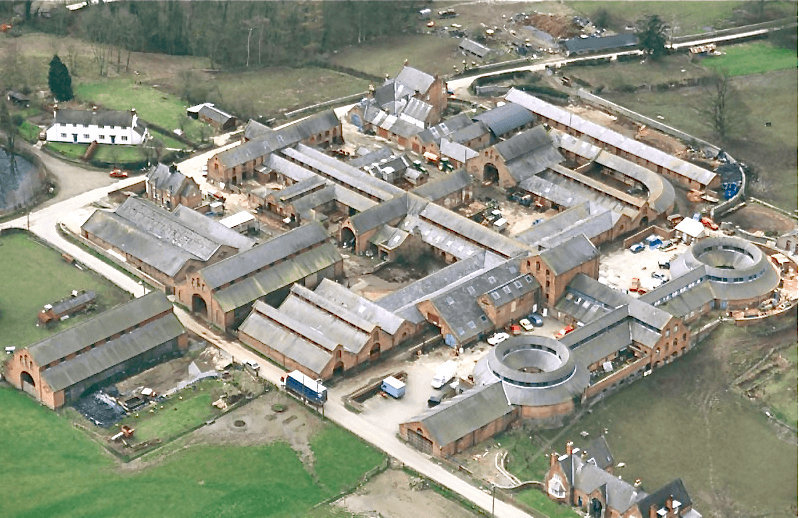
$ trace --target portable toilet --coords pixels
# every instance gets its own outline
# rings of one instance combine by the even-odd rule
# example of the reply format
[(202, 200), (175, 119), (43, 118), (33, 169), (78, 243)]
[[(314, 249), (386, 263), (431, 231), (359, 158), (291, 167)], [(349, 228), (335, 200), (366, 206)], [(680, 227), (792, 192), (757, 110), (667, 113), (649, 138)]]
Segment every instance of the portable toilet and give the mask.
[(381, 386), (381, 390), (393, 397), (393, 398), (398, 399), (403, 397), (405, 393), (405, 383), (397, 379), (392, 376), (389, 376), (383, 380)]

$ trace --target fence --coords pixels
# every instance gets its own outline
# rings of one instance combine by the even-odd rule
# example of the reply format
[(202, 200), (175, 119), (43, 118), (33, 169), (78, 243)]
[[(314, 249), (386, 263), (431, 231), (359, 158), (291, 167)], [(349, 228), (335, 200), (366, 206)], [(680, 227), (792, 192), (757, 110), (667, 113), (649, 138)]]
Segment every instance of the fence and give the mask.
[(696, 148), (703, 147), (710, 148), (715, 155), (719, 152), (720, 148), (712, 144), (672, 127), (621, 106), (602, 98), (592, 94), (584, 89), (579, 89), (577, 93), (580, 98), (587, 102), (609, 110), (615, 114), (620, 115), (651, 127), (689, 143)]
[(680, 36), (671, 38), (667, 46), (671, 47), (672, 45), (700, 39), (706, 39), (742, 33), (746, 33), (764, 29), (772, 30), (790, 27), (797, 25), (797, 21), (795, 17), (787, 18), (727, 29), (722, 29), (708, 32), (708, 33)]
[(291, 111), (285, 113), (284, 116), (287, 119), (291, 119), (298, 115), (303, 115), (314, 112), (321, 109), (360, 101), (362, 99), (368, 96), (370, 92), (362, 92), (360, 93), (354, 94), (347, 96), (304, 107)]

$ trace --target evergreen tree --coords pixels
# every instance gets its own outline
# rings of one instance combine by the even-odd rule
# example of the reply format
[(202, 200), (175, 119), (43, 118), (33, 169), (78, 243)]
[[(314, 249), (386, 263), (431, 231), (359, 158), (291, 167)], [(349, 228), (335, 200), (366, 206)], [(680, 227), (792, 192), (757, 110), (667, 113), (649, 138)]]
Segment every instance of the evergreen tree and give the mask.
[(69, 71), (57, 55), (54, 55), (49, 65), (48, 81), (51, 92), (57, 101), (67, 101), (73, 98), (72, 81)]
[(666, 43), (666, 32), (669, 26), (662, 21), (658, 15), (649, 15), (637, 21), (636, 35), (639, 39), (640, 45), (644, 52), (651, 56), (653, 60), (657, 60), (668, 52), (665, 47)]

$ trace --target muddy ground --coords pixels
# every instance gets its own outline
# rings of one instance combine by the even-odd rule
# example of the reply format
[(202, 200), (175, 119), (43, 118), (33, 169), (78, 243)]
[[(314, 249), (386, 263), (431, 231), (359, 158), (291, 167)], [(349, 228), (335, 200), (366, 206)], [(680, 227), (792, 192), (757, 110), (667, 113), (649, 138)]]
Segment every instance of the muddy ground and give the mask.
[(796, 227), (796, 221), (780, 214), (766, 207), (751, 203), (746, 206), (733, 213), (726, 216), (723, 219), (730, 222), (748, 232), (762, 231), (768, 234), (780, 235)]
[(337, 501), (333, 504), (359, 516), (390, 518), (422, 517), (427, 518), (471, 518), (479, 515), (465, 509), (457, 503), (447, 499), (426, 486), (421, 479), (414, 477), (399, 469), (390, 469), (373, 478), (356, 492)]

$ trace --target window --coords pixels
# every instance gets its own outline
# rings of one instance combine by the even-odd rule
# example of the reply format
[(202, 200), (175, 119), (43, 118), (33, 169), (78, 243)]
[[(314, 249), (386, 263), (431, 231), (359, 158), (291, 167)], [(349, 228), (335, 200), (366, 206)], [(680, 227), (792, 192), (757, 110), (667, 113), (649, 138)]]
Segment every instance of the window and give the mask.
[(667, 329), (665, 335), (667, 337), (671, 336), (670, 335), (670, 331), (671, 330)]
[(105, 139), (105, 136), (103, 135), (99, 135), (98, 139)]
[(59, 135), (63, 138), (66, 138), (67, 134), (66, 133), (62, 133)]
[(83, 137), (85, 139), (89, 139), (90, 137), (90, 135), (88, 134), (84, 134)]
[(98, 127), (99, 129), (103, 129), (104, 127), (104, 125), (99, 125)]
[(548, 279), (545, 284), (545, 287), (548, 287), (546, 288), (550, 287), (550, 282)]
[(121, 136), (121, 140), (126, 141), (128, 140), (128, 137), (126, 136)]

